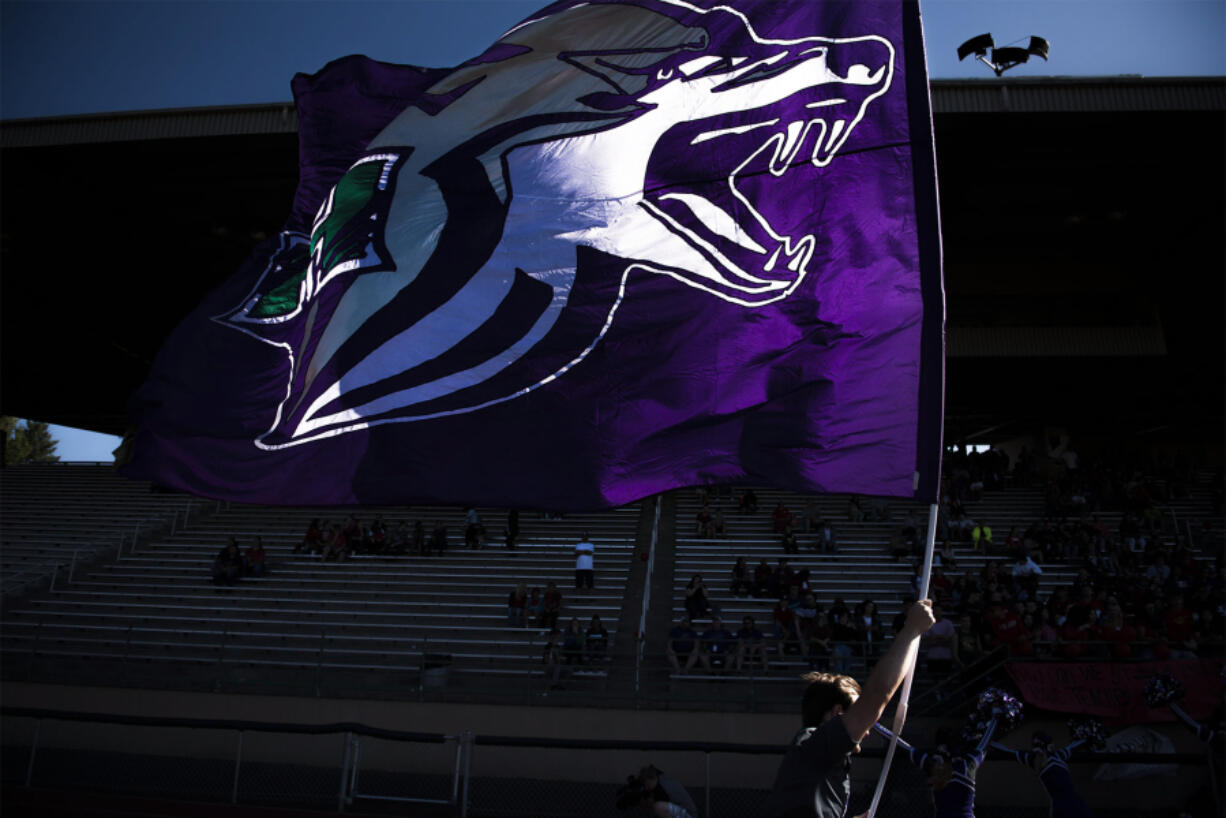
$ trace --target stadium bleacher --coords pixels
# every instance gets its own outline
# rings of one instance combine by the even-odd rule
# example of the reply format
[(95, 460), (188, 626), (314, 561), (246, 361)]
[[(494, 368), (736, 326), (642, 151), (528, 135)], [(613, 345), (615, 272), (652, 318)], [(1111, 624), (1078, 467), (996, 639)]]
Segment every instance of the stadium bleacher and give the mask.
[[(549, 636), (541, 629), (508, 626), (506, 597), (517, 584), (543, 588), (552, 580), (566, 596), (560, 626), (576, 616), (583, 627), (598, 613), (610, 633), (610, 662), (565, 669), (567, 686), (580, 692), (607, 691), (610, 677), (633, 665), (642, 590), (631, 578), (645, 547), (643, 505), (556, 519), (524, 514), (519, 547), (509, 552), (499, 542), (506, 511), (480, 509), (492, 545), (476, 550), (463, 546), (463, 509), (435, 507), (361, 509), (360, 517), (382, 516), (391, 531), (401, 522), (444, 520), (452, 540), (444, 556), (358, 554), (338, 563), (295, 551), (311, 519), (345, 516), (349, 510), (235, 506), (151, 491), (148, 485), (122, 480), (105, 466), (57, 465), (4, 470), (3, 560), (7, 577), (25, 564), (69, 566), (53, 587), (6, 583), (2, 641), (6, 678), (73, 680), (83, 674), (97, 682), (288, 691), (318, 688), (326, 677), (364, 695), (403, 697), (446, 691), (449, 695), (502, 696), (547, 691), (553, 670), (543, 661)], [(747, 614), (768, 634), (774, 600), (737, 596), (730, 592), (731, 569), (739, 556), (752, 566), (788, 556), (795, 570), (807, 568), (821, 610), (841, 596), (850, 607), (872, 598), (886, 630), (911, 591), (912, 561), (893, 557), (890, 541), (910, 511), (922, 529), (927, 511), (917, 503), (891, 501), (887, 519), (849, 521), (846, 495), (811, 496), (760, 488), (758, 513), (739, 514), (729, 493), (709, 498), (723, 509), (727, 535), (706, 539), (695, 534), (701, 495), (693, 490), (674, 492), (673, 560), (656, 568), (666, 573), (669, 598), (656, 601), (673, 623), (684, 614), (684, 586), (695, 573), (705, 576), (713, 605), (733, 632)], [(771, 670), (670, 673), (661, 651), (649, 650), (643, 665), (667, 686), (669, 698), (743, 698), (738, 683), (781, 688), (809, 667), (805, 658), (771, 648)], [(1045, 514), (1044, 495), (1039, 488), (1011, 487), (986, 491), (965, 506), (969, 517), (993, 524), (998, 547), (986, 551), (955, 541), (958, 570), (976, 573), (991, 561), (1006, 567), (1012, 558), (1000, 545), (1011, 527), (1022, 530)], [(1210, 474), (1163, 510), (1167, 540), (1188, 532), (1201, 539), (1199, 559), (1211, 559), (1222, 522), (1211, 514)], [(778, 501), (800, 516), (812, 502), (838, 528), (838, 555), (818, 554), (800, 525), (800, 552), (785, 555), (770, 515)], [(211, 567), (219, 549), (233, 535), (244, 549), (258, 535), (268, 554), (269, 573), (222, 588), (211, 583)], [(597, 548), (597, 588), (580, 593), (573, 590), (573, 544), (588, 529)], [(1045, 564), (1039, 594), (1072, 585), (1080, 565)], [(1112, 531), (1120, 525), (1120, 511), (1098, 515)], [(865, 673), (865, 658), (854, 653), (852, 673)], [(919, 683), (937, 681), (920, 670)]]

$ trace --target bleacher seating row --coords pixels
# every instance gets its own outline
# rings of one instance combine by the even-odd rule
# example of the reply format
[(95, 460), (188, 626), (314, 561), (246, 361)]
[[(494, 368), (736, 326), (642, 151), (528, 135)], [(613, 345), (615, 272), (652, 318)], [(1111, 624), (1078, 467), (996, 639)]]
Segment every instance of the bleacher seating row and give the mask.
[(145, 532), (176, 524), (202, 508), (206, 502), (181, 495), (152, 492), (148, 483), (118, 479), (109, 466), (58, 464), (31, 464), (0, 469), (0, 591), (5, 595), (17, 594), (30, 585), (49, 581), (52, 572), (74, 570), (74, 564), (89, 564), (101, 555), (131, 544)]
[[(230, 506), (196, 518), (173, 535), (159, 537), (109, 563), (77, 572), (72, 583), (8, 607), (3, 625), (3, 650), (12, 658), (24, 654), (108, 662), (224, 663), (246, 666), (386, 672), (417, 671), (441, 659), (452, 673), (477, 677), (541, 675), (546, 636), (542, 630), (508, 626), (506, 597), (517, 584), (543, 588), (552, 580), (565, 595), (560, 626), (577, 616), (585, 629), (593, 615), (600, 615), (616, 651), (620, 610), (638, 521), (637, 506), (599, 514), (550, 519), (522, 516), (520, 545), (511, 552), (499, 544), (471, 550), (463, 545), (464, 511), (455, 508), (361, 509), (360, 516), (368, 522), (380, 513), (391, 531), (401, 522), (443, 520), (450, 530), (450, 546), (442, 556), (356, 554), (341, 562), (326, 562), (317, 554), (295, 552), (311, 519), (344, 516), (331, 509), (292, 509)], [(245, 578), (233, 586), (216, 588), (211, 582), (212, 563), (229, 536), (236, 536), (244, 549), (260, 535), (270, 567), (266, 576)], [(597, 588), (575, 592), (573, 546), (582, 530), (590, 530), (597, 549)], [(486, 530), (495, 536), (506, 523), (501, 511), (481, 510)]]
[[(261, 678), (272, 671), (301, 676), (331, 672), (359, 674), (401, 690), (438, 682), (443, 668), (447, 686), (480, 690), (552, 675), (542, 660), (548, 636), (540, 629), (509, 626), (505, 599), (517, 584), (543, 588), (552, 580), (566, 597), (559, 625), (576, 616), (583, 627), (598, 614), (610, 633), (610, 661), (583, 668), (581, 674), (603, 683), (613, 669), (630, 665), (636, 644), (637, 590), (629, 583), (641, 520), (640, 505), (559, 519), (521, 515), (520, 547), (510, 552), (501, 545), (505, 511), (480, 509), (492, 545), (472, 550), (463, 545), (464, 511), (456, 507), (372, 508), (356, 511), (367, 522), (379, 513), (387, 525), (443, 520), (450, 532), (450, 546), (442, 556), (358, 554), (338, 563), (296, 550), (310, 519), (344, 520), (347, 509), (230, 506), (161, 493), (117, 477), (108, 467), (62, 466), (16, 467), (1, 474), (0, 556), (5, 566), (41, 559), (60, 564), (91, 540), (108, 556), (101, 560), (84, 559), (52, 589), (26, 594), (7, 585), (0, 643), (7, 675), (38, 671), (40, 678), (83, 672), (103, 678), (108, 666), (161, 685), (169, 674)], [(684, 586), (695, 573), (705, 577), (713, 605), (732, 631), (747, 613), (768, 631), (774, 600), (735, 596), (729, 588), (733, 563), (743, 555), (751, 571), (763, 557), (772, 565), (786, 555), (795, 570), (806, 569), (822, 610), (841, 597), (850, 608), (866, 598), (877, 602), (885, 630), (911, 590), (912, 564), (891, 554), (891, 538), (910, 511), (922, 529), (928, 513), (920, 504), (893, 501), (887, 520), (849, 521), (846, 496), (807, 496), (761, 488), (757, 514), (739, 514), (731, 497), (712, 493), (709, 502), (721, 504), (728, 532), (715, 538), (696, 537), (697, 491), (675, 492), (675, 559), (667, 570), (672, 597), (660, 601), (675, 622), (684, 612)], [(799, 655), (771, 652), (771, 672), (669, 673), (663, 656), (655, 652), (646, 658), (678, 695), (704, 696), (716, 681), (722, 693), (735, 694), (728, 682), (792, 682), (808, 665)], [(1044, 514), (1044, 495), (1036, 489), (1014, 488), (988, 493), (966, 507), (971, 518), (990, 521), (1000, 542), (1012, 525), (1022, 529)], [(838, 554), (817, 554), (801, 525), (798, 554), (784, 554), (770, 514), (780, 500), (797, 516), (812, 502), (838, 527)], [(259, 535), (268, 555), (269, 573), (224, 588), (212, 585), (211, 570), (217, 553), (231, 535), (245, 548)], [(595, 590), (575, 592), (573, 544), (586, 529), (597, 547)], [(1208, 489), (1201, 487), (1170, 510), (1173, 521), (1208, 517)], [(985, 553), (960, 544), (955, 550), (959, 570), (977, 572), (986, 562), (1009, 560), (1000, 548)], [(1049, 564), (1040, 580), (1042, 593), (1072, 582), (1076, 567)], [(1120, 524), (1117, 513), (1100, 515), (1109, 528)], [(864, 660), (856, 655), (852, 671), (864, 672)], [(147, 533), (133, 548), (137, 526)], [(130, 543), (116, 549), (126, 531)]]

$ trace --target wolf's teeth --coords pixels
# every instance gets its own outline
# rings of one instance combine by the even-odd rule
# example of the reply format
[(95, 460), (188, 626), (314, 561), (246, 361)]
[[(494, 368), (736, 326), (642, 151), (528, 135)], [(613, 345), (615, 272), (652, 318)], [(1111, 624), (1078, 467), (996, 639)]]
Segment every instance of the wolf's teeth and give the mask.
[(770, 272), (774, 267), (777, 261), (779, 255), (782, 248), (782, 244), (779, 244), (766, 263), (763, 268), (763, 272)]
[(786, 132), (786, 138), (785, 143), (780, 152), (783, 162), (783, 166), (781, 172), (786, 169), (800, 148), (801, 138), (805, 128), (805, 123), (800, 121), (795, 121), (788, 124)]
[(826, 144), (826, 153), (832, 153), (846, 124), (845, 120), (840, 119), (835, 121), (831, 129), (829, 138)]

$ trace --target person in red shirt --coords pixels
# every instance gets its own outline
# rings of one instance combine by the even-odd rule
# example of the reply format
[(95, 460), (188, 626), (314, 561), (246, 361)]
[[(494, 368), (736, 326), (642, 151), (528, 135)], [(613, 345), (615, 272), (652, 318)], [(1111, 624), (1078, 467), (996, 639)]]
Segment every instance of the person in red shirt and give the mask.
[(942, 567), (938, 566), (933, 566), (930, 582), (930, 587), (932, 591), (932, 596), (936, 604), (941, 605), (947, 605), (953, 585), (948, 576), (946, 576)]
[(264, 576), (266, 572), (266, 553), (263, 546), (261, 537), (256, 535), (252, 544), (247, 550), (245, 554), (245, 571), (252, 576)]
[(1133, 645), (1137, 638), (1137, 629), (1126, 621), (1121, 606), (1115, 598), (1110, 598), (1108, 602), (1102, 628), (1103, 639), (1109, 643), (1112, 658), (1119, 659), (1131, 658), (1134, 652)]
[(1170, 658), (1174, 659), (1197, 658), (1194, 636), (1195, 626), (1194, 615), (1186, 606), (1183, 594), (1176, 594), (1163, 616), (1163, 626), (1170, 649)]
[(787, 526), (792, 523), (792, 515), (781, 500), (777, 505), (772, 513), (774, 532), (778, 534), (782, 534)]
[(1033, 653), (1033, 647), (1023, 621), (1016, 611), (1006, 607), (1002, 600), (998, 598), (993, 600), (987, 620), (991, 630), (989, 641), (992, 647), (1003, 644), (1008, 647), (1010, 655), (1029, 655)]
[(798, 621), (793, 610), (789, 607), (787, 597), (779, 599), (772, 613), (773, 624), (778, 653), (782, 656), (786, 652), (788, 645), (794, 645), (798, 651), (803, 642), (803, 636), (800, 630)]
[(1090, 647), (1087, 643), (1095, 639), (1098, 635), (1088, 613), (1088, 609), (1081, 607), (1072, 607), (1060, 633), (1062, 645), (1061, 652), (1065, 659), (1078, 659), (1085, 655)]

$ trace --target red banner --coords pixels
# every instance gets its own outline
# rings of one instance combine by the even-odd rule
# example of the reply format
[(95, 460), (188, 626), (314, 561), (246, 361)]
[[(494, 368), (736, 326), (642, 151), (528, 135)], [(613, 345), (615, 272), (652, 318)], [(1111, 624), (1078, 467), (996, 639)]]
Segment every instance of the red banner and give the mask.
[(1112, 723), (1136, 723), (1171, 721), (1176, 718), (1167, 707), (1149, 708), (1142, 697), (1147, 681), (1157, 674), (1168, 673), (1183, 683), (1187, 692), (1180, 706), (1193, 717), (1205, 719), (1222, 699), (1222, 658), (1131, 663), (1093, 662), (1078, 663), (1008, 662), (1006, 668), (1016, 683), (1026, 704), (1050, 710), (1095, 716)]

